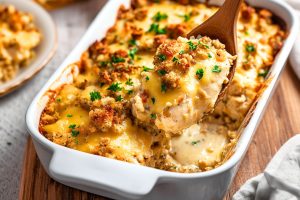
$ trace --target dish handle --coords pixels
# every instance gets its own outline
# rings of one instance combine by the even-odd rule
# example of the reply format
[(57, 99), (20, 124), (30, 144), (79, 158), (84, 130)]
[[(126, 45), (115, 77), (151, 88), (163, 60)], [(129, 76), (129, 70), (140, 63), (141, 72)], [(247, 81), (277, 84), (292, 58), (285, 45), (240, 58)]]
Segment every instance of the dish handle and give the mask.
[(54, 153), (49, 166), (49, 170), (50, 176), (59, 181), (64, 182), (81, 185), (85, 185), (95, 189), (103, 189), (103, 190), (131, 198), (141, 198), (151, 191), (156, 183), (159, 176), (159, 169), (157, 171), (147, 167), (142, 168), (138, 165), (124, 162), (99, 156), (89, 154), (65, 148), (64, 148)]

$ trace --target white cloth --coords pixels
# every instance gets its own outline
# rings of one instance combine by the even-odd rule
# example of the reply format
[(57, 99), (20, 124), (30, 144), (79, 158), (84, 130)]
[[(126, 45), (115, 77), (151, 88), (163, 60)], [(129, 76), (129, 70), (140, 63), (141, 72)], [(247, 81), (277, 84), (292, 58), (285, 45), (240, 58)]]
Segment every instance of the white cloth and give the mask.
[[(299, 31), (299, 35), (294, 46), (290, 55), (289, 60), (290, 61), (291, 65), (299, 79), (300, 79), (300, 44), (300, 33)], [(300, 19), (300, 0), (286, 0), (297, 12)]]
[(276, 154), (271, 161), (267, 166), (264, 172), (255, 177), (250, 179), (237, 191), (233, 197), (233, 200), (300, 200), (300, 134), (298, 134), (287, 141), (280, 149)]

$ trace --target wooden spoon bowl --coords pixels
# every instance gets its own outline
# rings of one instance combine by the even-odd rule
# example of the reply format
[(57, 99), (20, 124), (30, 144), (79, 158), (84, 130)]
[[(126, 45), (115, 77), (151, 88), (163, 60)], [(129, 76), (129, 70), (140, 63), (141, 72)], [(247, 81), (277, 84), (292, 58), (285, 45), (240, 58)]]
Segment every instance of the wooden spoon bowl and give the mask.
[[(237, 34), (236, 27), (239, 11), (243, 0), (226, 0), (223, 5), (215, 14), (203, 23), (192, 30), (191, 32), (187, 34), (187, 38), (194, 36), (196, 39), (199, 35), (203, 36), (207, 36), (213, 39), (217, 39), (224, 44), (227, 51), (232, 55), (237, 55)], [(215, 105), (222, 99), (225, 94), (225, 92), (234, 75), (236, 66), (236, 59), (230, 69), (228, 76), (228, 83), (224, 84), (221, 90)]]

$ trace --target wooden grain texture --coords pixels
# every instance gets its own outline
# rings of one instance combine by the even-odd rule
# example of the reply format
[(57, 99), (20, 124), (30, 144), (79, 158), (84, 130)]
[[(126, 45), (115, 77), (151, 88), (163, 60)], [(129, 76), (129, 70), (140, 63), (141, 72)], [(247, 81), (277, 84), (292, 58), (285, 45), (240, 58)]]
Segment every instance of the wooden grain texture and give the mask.
[[(300, 133), (300, 119), (299, 115), (300, 111), (300, 82), (293, 73), (291, 68), (289, 65), (284, 71), (275, 93), (268, 107), (261, 123), (237, 174), (232, 186), (225, 199), (229, 200), (232, 196), (247, 179), (262, 172), (266, 165), (281, 146), (285, 142), (291, 137), (297, 133)], [(33, 145), (31, 139), (29, 139), (24, 159), (24, 166), (23, 168), (19, 193), (19, 199), (30, 200), (53, 200), (64, 200), (68, 199), (77, 200), (102, 200), (107, 199), (102, 197), (81, 191), (65, 186), (55, 181), (48, 176), (42, 167), (40, 162), (38, 159)]]

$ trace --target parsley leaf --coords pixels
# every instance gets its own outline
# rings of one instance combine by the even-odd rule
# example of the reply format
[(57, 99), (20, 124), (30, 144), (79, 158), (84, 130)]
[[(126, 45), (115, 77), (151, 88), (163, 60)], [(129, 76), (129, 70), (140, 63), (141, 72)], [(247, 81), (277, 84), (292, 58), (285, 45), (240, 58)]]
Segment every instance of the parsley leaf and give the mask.
[(178, 58), (177, 57), (173, 57), (172, 61), (177, 64), (179, 64), (180, 63)]
[(69, 127), (71, 129), (75, 129), (76, 128), (76, 124), (70, 124)]
[(128, 54), (131, 59), (134, 60), (134, 58), (138, 50), (137, 48), (132, 48), (134, 49), (130, 49)]
[(113, 56), (111, 59), (112, 63), (118, 63), (125, 62), (125, 59), (121, 57), (119, 57)]
[(166, 84), (162, 83), (161, 86), (161, 92), (166, 92), (167, 91), (167, 87)]
[(146, 78), (146, 81), (148, 81), (150, 80), (149, 76), (146, 76), (145, 80)]
[(208, 54), (208, 58), (212, 58), (212, 56), (209, 52)]
[(118, 102), (118, 101), (122, 101), (123, 99), (124, 98), (120, 95), (119, 95), (114, 99)]
[(165, 75), (167, 72), (166, 70), (162, 69), (160, 70), (158, 70), (157, 73), (161, 76)]
[(71, 131), (71, 135), (74, 137), (77, 137), (78, 136), (80, 132), (77, 130), (72, 129)]
[(261, 77), (265, 78), (267, 75), (269, 71), (270, 70), (265, 70), (262, 72), (258, 73), (258, 76)]
[(101, 99), (102, 98), (99, 92), (97, 91), (92, 91), (94, 92), (90, 92), (90, 97), (91, 101), (96, 101), (94, 100)]
[(153, 69), (145, 66), (143, 66), (143, 70), (141, 70), (146, 72), (151, 70)]
[(130, 39), (128, 43), (133, 46), (136, 46), (137, 45), (137, 41), (134, 39)]
[(122, 87), (120, 87), (121, 83), (113, 83), (106, 89), (114, 92), (121, 91), (122, 89)]
[(212, 68), (212, 72), (220, 73), (222, 71), (219, 67), (218, 65), (214, 65), (213, 70)]
[(191, 144), (194, 145), (198, 144), (200, 141), (201, 140), (196, 140), (198, 141), (192, 141)]
[(185, 53), (185, 52), (186, 51), (182, 50), (178, 53), (181, 55)]
[(196, 50), (198, 45), (196, 45), (191, 41), (186, 42), (188, 43), (190, 51), (191, 50)]
[(246, 47), (246, 51), (249, 53), (255, 52), (255, 49), (254, 45), (250, 44), (247, 44)]
[(163, 54), (159, 54), (158, 57), (160, 61), (162, 61), (166, 60), (166, 56)]
[(68, 114), (66, 115), (68, 118), (72, 117), (72, 114)]
[(153, 114), (150, 115), (151, 119), (156, 119), (156, 114), (151, 113)]
[(135, 83), (133, 83), (131, 78), (130, 78), (124, 83), (127, 85), (131, 86)]
[(133, 90), (128, 90), (127, 93), (129, 95), (133, 93)]
[(199, 41), (198, 44), (205, 47), (207, 49), (209, 49), (209, 46), (205, 44), (203, 44), (203, 43)]
[(159, 22), (160, 21), (168, 18), (168, 15), (164, 13), (158, 12), (153, 16), (153, 18), (152, 19), (157, 22)]
[(162, 28), (162, 29), (159, 28), (159, 24), (155, 23), (153, 23), (152, 25), (151, 23), (149, 30), (146, 32), (154, 32), (156, 34), (166, 34), (166, 28)]
[(202, 69), (198, 69), (196, 72), (196, 76), (197, 76), (199, 80), (201, 80), (204, 74), (204, 70), (201, 68)]

